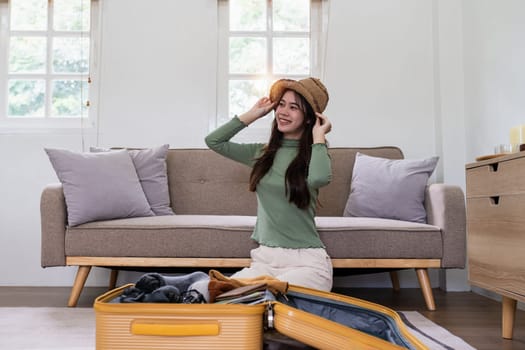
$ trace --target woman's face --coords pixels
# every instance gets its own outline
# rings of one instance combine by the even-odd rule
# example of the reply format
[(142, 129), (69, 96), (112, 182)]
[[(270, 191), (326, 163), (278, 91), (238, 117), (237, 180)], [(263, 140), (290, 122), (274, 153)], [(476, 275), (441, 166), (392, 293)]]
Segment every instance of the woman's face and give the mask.
[(275, 111), (275, 116), (278, 130), (283, 133), (285, 139), (300, 139), (304, 129), (304, 113), (300, 104), (301, 103), (294, 92), (288, 89), (283, 95)]

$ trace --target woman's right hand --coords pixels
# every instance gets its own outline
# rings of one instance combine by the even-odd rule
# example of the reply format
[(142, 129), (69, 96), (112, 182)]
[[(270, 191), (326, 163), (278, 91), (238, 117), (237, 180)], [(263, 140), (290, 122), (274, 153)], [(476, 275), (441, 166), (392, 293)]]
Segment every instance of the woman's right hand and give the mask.
[(329, 133), (331, 131), (332, 125), (332, 124), (328, 118), (324, 115), (322, 113), (316, 112), (316, 121), (313, 127), (312, 131), (313, 139), (313, 143), (326, 143), (325, 135)]
[(256, 120), (263, 117), (269, 113), (275, 106), (277, 102), (273, 102), (267, 97), (262, 97), (257, 101), (251, 109), (237, 117), (247, 126)]

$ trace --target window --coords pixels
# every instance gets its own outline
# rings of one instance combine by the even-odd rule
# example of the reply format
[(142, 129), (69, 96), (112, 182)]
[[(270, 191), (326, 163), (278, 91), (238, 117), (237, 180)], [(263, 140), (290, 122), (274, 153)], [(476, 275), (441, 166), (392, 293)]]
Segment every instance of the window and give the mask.
[[(250, 108), (259, 98), (268, 94), (269, 88), (275, 80), (282, 78), (300, 79), (309, 76), (321, 77), (321, 65), (322, 49), (320, 40), (322, 11), (322, 0), (219, 0), (219, 43), (217, 111), (217, 117), (212, 127), (223, 124), (234, 116), (242, 113)], [(270, 115), (253, 124), (243, 135), (262, 140), (267, 139), (270, 123), (272, 119)]]
[(82, 123), (94, 123), (95, 117), (89, 107), (93, 105), (96, 87), (94, 69), (94, 31), (98, 24), (97, 12), (99, 3), (95, 0), (0, 0), (0, 126), (21, 128), (46, 127), (80, 127)]

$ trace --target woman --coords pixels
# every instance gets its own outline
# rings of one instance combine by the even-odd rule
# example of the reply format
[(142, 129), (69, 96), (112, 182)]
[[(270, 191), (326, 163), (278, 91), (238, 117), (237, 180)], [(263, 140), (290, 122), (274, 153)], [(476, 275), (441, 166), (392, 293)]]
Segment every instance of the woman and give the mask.
[[(293, 284), (328, 291), (332, 288), (332, 265), (318, 234), (314, 220), (319, 188), (328, 184), (331, 179), (331, 164), (327, 149), (325, 136), (331, 129), (331, 124), (327, 117), (322, 114), (327, 104), (329, 97), (325, 87), (316, 77), (297, 81), (286, 79), (277, 80), (271, 88), (269, 97), (263, 97), (249, 110), (215, 130), (206, 137), (206, 143), (211, 149), (224, 156), (252, 167), (250, 179), (250, 190), (256, 192), (258, 202), (257, 219), (252, 238), (259, 243), (259, 247), (251, 251), (251, 266), (233, 274), (232, 278), (244, 278), (268, 275)], [(242, 144), (230, 142), (231, 138), (253, 122), (269, 113), (273, 108), (275, 113), (270, 139), (267, 145), (258, 143)]]

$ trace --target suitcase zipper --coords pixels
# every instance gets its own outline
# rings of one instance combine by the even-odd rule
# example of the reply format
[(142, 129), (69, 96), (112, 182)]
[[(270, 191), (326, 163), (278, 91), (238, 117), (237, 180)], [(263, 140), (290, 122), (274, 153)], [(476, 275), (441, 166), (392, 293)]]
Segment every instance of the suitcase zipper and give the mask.
[(266, 313), (265, 322), (265, 329), (273, 329), (274, 327), (274, 314), (273, 303), (267, 303), (266, 306), (266, 310), (265, 315)]

